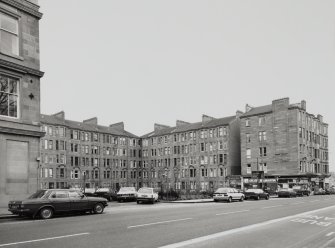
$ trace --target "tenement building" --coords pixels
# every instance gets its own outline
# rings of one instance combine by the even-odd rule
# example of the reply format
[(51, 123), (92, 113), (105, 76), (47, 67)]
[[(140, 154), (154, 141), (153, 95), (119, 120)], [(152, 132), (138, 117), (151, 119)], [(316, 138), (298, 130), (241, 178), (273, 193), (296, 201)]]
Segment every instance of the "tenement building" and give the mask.
[(176, 126), (172, 127), (155, 124), (154, 131), (141, 137), (142, 139), (142, 162), (143, 185), (158, 188), (164, 191), (173, 189), (184, 193), (188, 192), (211, 191), (217, 188), (225, 185), (229, 185), (229, 178), (233, 175), (240, 175), (240, 146), (239, 115), (243, 113), (238, 112), (236, 116), (227, 117), (218, 119), (204, 115), (201, 122), (193, 123), (188, 123), (177, 119)]
[(39, 52), (39, 21), (43, 15), (39, 12), (39, 7), (36, 0), (0, 0), (0, 205), (6, 205), (9, 199), (18, 198), (23, 198), (37, 190), (37, 171), (39, 156), (40, 137), (44, 135), (40, 130), (40, 79), (44, 74), (40, 71)]
[(41, 161), (38, 180), (40, 188), (99, 188), (104, 187), (116, 190), (123, 186), (133, 186), (137, 188), (142, 186), (139, 180), (142, 176), (141, 167), (141, 147), (140, 139), (136, 136), (124, 130), (124, 126), (123, 122), (118, 123), (107, 126), (98, 125), (97, 118), (93, 118), (79, 122), (65, 119), (64, 111), (53, 115), (41, 115), (42, 130), (46, 134), (41, 140)]
[(324, 187), (325, 178), (329, 173), (328, 150), (328, 124), (325, 123), (321, 114), (316, 116), (306, 111), (306, 101), (296, 104), (290, 104), (289, 98), (285, 98), (272, 101), (270, 105), (255, 107), (246, 106), (246, 111), (241, 117), (241, 171), (244, 178), (244, 186), (249, 187), (256, 185), (271, 188), (279, 186), (284, 187), (291, 187), (297, 184), (304, 184), (310, 187)]

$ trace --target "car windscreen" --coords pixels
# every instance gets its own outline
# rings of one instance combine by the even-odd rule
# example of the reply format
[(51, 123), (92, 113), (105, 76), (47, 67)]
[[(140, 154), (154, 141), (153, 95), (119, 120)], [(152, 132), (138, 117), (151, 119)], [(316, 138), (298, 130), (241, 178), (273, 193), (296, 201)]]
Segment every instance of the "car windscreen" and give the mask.
[(36, 199), (41, 198), (46, 195), (47, 190), (40, 190), (36, 192), (35, 193), (28, 197), (28, 199)]
[(138, 193), (144, 193), (151, 194), (152, 193), (152, 189), (148, 189), (143, 188), (139, 189)]

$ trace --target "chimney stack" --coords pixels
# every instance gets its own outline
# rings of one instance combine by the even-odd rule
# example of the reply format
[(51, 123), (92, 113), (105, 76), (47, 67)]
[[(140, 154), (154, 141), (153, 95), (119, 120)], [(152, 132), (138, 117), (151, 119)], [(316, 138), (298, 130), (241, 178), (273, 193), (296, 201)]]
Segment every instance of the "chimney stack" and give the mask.
[(97, 117), (94, 117), (83, 121), (84, 125), (85, 124), (97, 125), (98, 123), (98, 121)]
[(124, 122), (117, 122), (119, 123), (115, 123), (108, 126), (111, 128), (113, 128), (118, 130), (122, 130), (123, 132), (124, 128)]

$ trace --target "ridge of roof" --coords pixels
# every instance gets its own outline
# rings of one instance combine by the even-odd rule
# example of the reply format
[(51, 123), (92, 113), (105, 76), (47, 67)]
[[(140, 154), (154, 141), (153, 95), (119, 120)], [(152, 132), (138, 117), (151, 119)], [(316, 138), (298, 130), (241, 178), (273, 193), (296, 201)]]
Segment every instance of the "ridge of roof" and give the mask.
[(151, 132), (141, 136), (139, 137), (143, 138), (148, 138), (154, 136), (158, 136), (170, 134), (183, 132), (205, 128), (216, 127), (222, 125), (227, 125), (233, 120), (237, 117), (235, 116), (228, 116), (230, 117), (225, 117), (211, 120), (207, 122), (198, 122), (187, 124), (180, 126), (174, 126), (159, 130), (155, 130)]
[(241, 115), (241, 118), (246, 117), (252, 116), (255, 115), (268, 113), (272, 112), (272, 104), (268, 104), (270, 105), (258, 106), (260, 107), (254, 107), (249, 111)]
[(41, 123), (44, 123), (54, 125), (60, 125), (65, 126), (69, 128), (77, 129), (85, 131), (89, 131), (96, 132), (105, 133), (122, 136), (126, 136), (135, 138), (139, 138), (138, 136), (131, 133), (125, 130), (123, 130), (112, 128), (108, 126), (97, 125), (86, 123), (71, 120), (63, 119), (60, 118), (52, 115), (49, 115), (41, 114)]

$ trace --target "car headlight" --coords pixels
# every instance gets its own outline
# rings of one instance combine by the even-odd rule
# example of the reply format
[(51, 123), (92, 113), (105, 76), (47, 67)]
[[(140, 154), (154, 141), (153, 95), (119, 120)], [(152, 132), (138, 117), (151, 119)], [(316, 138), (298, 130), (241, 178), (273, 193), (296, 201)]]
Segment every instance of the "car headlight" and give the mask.
[(24, 204), (20, 204), (20, 208), (24, 208), (26, 206)]

